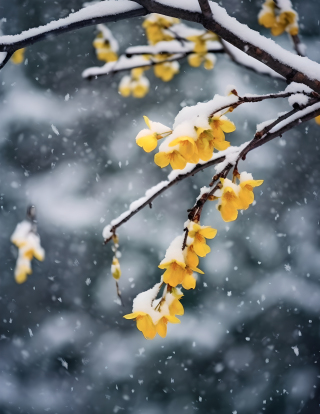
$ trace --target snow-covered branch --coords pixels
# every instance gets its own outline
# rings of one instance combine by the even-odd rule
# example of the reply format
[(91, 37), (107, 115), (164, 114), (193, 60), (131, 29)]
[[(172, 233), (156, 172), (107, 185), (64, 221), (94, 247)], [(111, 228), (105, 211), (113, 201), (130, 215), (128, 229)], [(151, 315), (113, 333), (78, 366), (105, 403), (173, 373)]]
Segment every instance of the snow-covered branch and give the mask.
[(151, 204), (154, 199), (169, 188), (188, 177), (192, 176), (205, 169), (224, 160), (227, 154), (235, 153), (239, 154), (239, 147), (231, 147), (226, 150), (215, 154), (208, 162), (201, 162), (197, 165), (189, 164), (182, 170), (175, 170), (170, 173), (167, 180), (163, 181), (147, 190), (144, 197), (142, 197), (131, 204), (128, 210), (123, 213), (103, 229), (103, 236), (106, 243), (111, 240), (113, 235), (118, 227), (119, 227), (145, 207)]
[(320, 92), (320, 65), (317, 63), (305, 57), (297, 56), (278, 45), (272, 40), (265, 37), (228, 15), (225, 9), (214, 2), (210, 2), (213, 19), (205, 19), (201, 12), (198, 0), (190, 0), (187, 2), (183, 0), (176, 1), (168, 0), (155, 0), (151, 2), (148, 0), (134, 0), (138, 3), (146, 8), (150, 13), (153, 12), (196, 22), (202, 24), (206, 29), (215, 33), (223, 39), (243, 52), (261, 62), (276, 72), (283, 77), (289, 82), (303, 83), (318, 92)]
[[(140, 5), (134, 2), (125, 0), (120, 2), (113, 0), (107, 0), (89, 6), (69, 15), (68, 17), (53, 21), (43, 26), (33, 28), (16, 35), (0, 36), (0, 69), (5, 65), (15, 51), (47, 38), (63, 33), (84, 27), (101, 23), (111, 22), (138, 16), (142, 16), (147, 14), (146, 10)], [(1, 56), (1, 51), (6, 54)]]

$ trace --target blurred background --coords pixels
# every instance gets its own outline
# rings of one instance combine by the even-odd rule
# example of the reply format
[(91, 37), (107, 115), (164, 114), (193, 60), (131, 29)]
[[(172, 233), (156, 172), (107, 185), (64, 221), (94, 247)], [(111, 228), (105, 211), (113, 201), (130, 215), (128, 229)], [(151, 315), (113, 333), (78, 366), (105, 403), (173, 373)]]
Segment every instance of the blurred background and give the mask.
[[(110, 273), (112, 256), (111, 245), (103, 246), (102, 229), (111, 220), (123, 212), (132, 201), (144, 195), (145, 190), (166, 178), (170, 168), (162, 170), (153, 163), (153, 157), (135, 145), (135, 136), (144, 126), (142, 115), (170, 126), (181, 107), (211, 99), (215, 93), (224, 94), (228, 84), (234, 84), (240, 94), (277, 92), (286, 88), (284, 82), (242, 69), (221, 54), (213, 71), (192, 68), (184, 61), (177, 76), (166, 84), (147, 71), (152, 86), (145, 99), (123, 98), (117, 92), (122, 74), (86, 81), (80, 76), (84, 68), (101, 65), (91, 44), (96, 34), (95, 26), (43, 41), (27, 48), (24, 63), (18, 67), (10, 63), (1, 71), (0, 90), (0, 369), (0, 412), (5, 414), (28, 413), (127, 413), (139, 414), (181, 413), (258, 414), (314, 413), (319, 411), (320, 260), (319, 241), (320, 208), (319, 126), (310, 121), (250, 154), (239, 170), (252, 172), (255, 179), (264, 179), (264, 184), (255, 191), (257, 204), (241, 214), (236, 222), (224, 223), (212, 202), (205, 207), (201, 224), (218, 227), (218, 235), (210, 244), (213, 252), (200, 262), (205, 274), (200, 277), (195, 291), (186, 291), (182, 302), (186, 311), (179, 325), (169, 326), (167, 337), (146, 341), (131, 321), (123, 320), (123, 315), (130, 312), (133, 298), (159, 281), (162, 272), (157, 267), (172, 239), (182, 231), (187, 214), (202, 186), (207, 185), (215, 170), (208, 169), (176, 185), (155, 201), (152, 209), (144, 209), (119, 230), (122, 274), (120, 283), (125, 307), (117, 303), (115, 284)], [(56, 1), (12, 0), (0, 3), (0, 17), (6, 17), (3, 33), (13, 34), (67, 15), (82, 7), (82, 0)], [(44, 262), (33, 261), (33, 273), (23, 285), (16, 284), (13, 274), (18, 250), (9, 241), (17, 223), (23, 220), (29, 203), (37, 206), (38, 230), (47, 255)], [(252, 139), (257, 124), (290, 109), (287, 100), (243, 105), (229, 116), (238, 128), (229, 139), (237, 145)], [(312, 59), (320, 62), (320, 2), (295, 0), (294, 5), (300, 16), (302, 38)], [(146, 43), (141, 17), (108, 25), (124, 51), (127, 46)], [(221, 4), (240, 21), (269, 36), (269, 32), (258, 26), (257, 17), (262, 1), (222, 0)], [(284, 34), (276, 40), (291, 51), (290, 40)]]

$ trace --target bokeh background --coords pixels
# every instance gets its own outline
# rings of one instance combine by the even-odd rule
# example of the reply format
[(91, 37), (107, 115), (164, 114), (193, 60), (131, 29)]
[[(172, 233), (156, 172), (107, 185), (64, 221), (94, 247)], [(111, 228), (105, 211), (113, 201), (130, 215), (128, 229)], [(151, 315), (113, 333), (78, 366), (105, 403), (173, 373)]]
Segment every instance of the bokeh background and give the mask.
[[(319, 143), (320, 127), (310, 121), (249, 155), (239, 170), (253, 172), (254, 178), (266, 180), (256, 191), (256, 205), (241, 214), (235, 223), (223, 223), (212, 202), (205, 207), (202, 223), (218, 228), (218, 235), (210, 244), (213, 252), (200, 262), (205, 274), (200, 277), (195, 290), (186, 292), (183, 301), (186, 312), (180, 325), (170, 326), (166, 339), (145, 340), (132, 322), (123, 319), (123, 315), (130, 312), (133, 297), (157, 283), (161, 274), (157, 266), (172, 239), (182, 231), (184, 221), (201, 187), (209, 183), (213, 170), (206, 170), (172, 188), (119, 230), (124, 308), (117, 303), (116, 290), (110, 272), (112, 256), (111, 245), (102, 246), (102, 228), (171, 171), (156, 167), (151, 156), (136, 146), (134, 138), (143, 125), (142, 114), (170, 126), (181, 107), (210, 99), (216, 93), (224, 94), (228, 84), (234, 84), (240, 94), (277, 92), (285, 88), (285, 83), (240, 68), (220, 54), (214, 71), (190, 68), (186, 62), (181, 63), (180, 74), (167, 84), (147, 73), (151, 83), (150, 93), (144, 99), (122, 98), (116, 90), (122, 74), (86, 81), (80, 77), (85, 68), (98, 65), (92, 44), (96, 31), (92, 26), (28, 47), (23, 65), (8, 64), (1, 72), (0, 100), (0, 412), (5, 414), (30, 413), (114, 413), (155, 414), (192, 413), (247, 414), (270, 413), (274, 414), (315, 413), (319, 411), (320, 259), (319, 245), (320, 195)], [(9, 0), (0, 3), (0, 17), (5, 17), (4, 34), (12, 34), (66, 15), (82, 7), (82, 0), (48, 2), (33, 0)], [(44, 262), (33, 261), (33, 273), (25, 284), (17, 286), (12, 275), (18, 250), (9, 241), (17, 223), (23, 219), (30, 202), (37, 206), (39, 234), (47, 255)], [(252, 138), (257, 124), (289, 109), (287, 100), (244, 105), (229, 116), (238, 126), (230, 139), (235, 146)], [(320, 2), (295, 0), (294, 4), (300, 15), (302, 37), (308, 48), (308, 56), (320, 62)], [(109, 24), (123, 51), (130, 45), (146, 44), (140, 18)], [(269, 36), (257, 23), (257, 14), (263, 1), (222, 0), (220, 4), (241, 21)], [(277, 39), (285, 48), (292, 49), (286, 35)], [(53, 133), (52, 124), (60, 134)]]

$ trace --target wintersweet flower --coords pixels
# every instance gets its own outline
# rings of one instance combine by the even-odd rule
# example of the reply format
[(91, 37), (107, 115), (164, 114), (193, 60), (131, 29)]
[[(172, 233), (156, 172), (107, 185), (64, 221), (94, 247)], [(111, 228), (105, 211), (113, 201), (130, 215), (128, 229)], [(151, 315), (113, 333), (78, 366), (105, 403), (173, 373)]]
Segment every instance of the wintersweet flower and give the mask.
[(166, 301), (169, 307), (170, 316), (171, 315), (182, 315), (184, 314), (184, 310), (183, 306), (180, 301), (183, 295), (180, 289), (178, 288), (173, 288), (170, 293), (169, 292), (166, 296)]
[(318, 125), (320, 125), (320, 115), (316, 117), (315, 116), (315, 120)]
[(169, 262), (165, 262), (163, 261), (157, 266), (161, 269), (166, 269), (165, 273), (163, 275), (163, 281), (173, 287), (175, 287), (183, 282), (184, 279), (186, 275), (186, 264), (184, 263), (178, 262), (177, 260), (173, 259), (173, 260)]
[(224, 221), (228, 222), (236, 220), (238, 213), (238, 209), (241, 209), (241, 204), (239, 196), (240, 187), (230, 181), (232, 180), (220, 178), (223, 185), (222, 189), (216, 191), (214, 195), (219, 197), (219, 201), (217, 205), (217, 209), (219, 210)]
[(281, 8), (277, 8), (273, 0), (267, 0), (263, 5), (258, 17), (259, 24), (260, 24), (267, 28), (270, 28), (273, 35), (276, 36), (281, 35), (285, 31), (292, 35), (297, 35), (299, 31), (298, 23), (298, 16), (296, 12), (290, 7), (286, 9)]
[(196, 223), (192, 223), (189, 230), (188, 236), (194, 239), (192, 243), (192, 247), (196, 255), (201, 256), (199, 257), (204, 257), (211, 251), (210, 247), (206, 243), (206, 239), (212, 239), (217, 235), (217, 230), (212, 228), (209, 226), (202, 226)]
[(150, 121), (148, 117), (144, 116), (144, 119), (148, 129), (144, 129), (137, 134), (136, 141), (137, 145), (138, 145), (144, 149), (144, 151), (149, 152), (153, 151), (157, 146), (158, 140), (159, 140), (171, 134), (172, 131), (167, 127), (161, 123), (155, 122)]
[(162, 317), (159, 321), (156, 326), (156, 330), (160, 337), (165, 338), (167, 333), (167, 326), (168, 322), (175, 324), (181, 323), (180, 322), (180, 320), (176, 317), (172, 315), (169, 314)]
[(186, 275), (182, 283), (182, 287), (187, 290), (194, 289), (196, 286), (196, 279), (192, 270), (193, 269), (188, 268), (186, 271)]
[(198, 151), (196, 143), (193, 138), (192, 138), (188, 136), (180, 136), (169, 143), (169, 147), (173, 147), (177, 145), (179, 145), (179, 152), (186, 161), (192, 163), (196, 164), (199, 162), (199, 158)]
[(14, 52), (11, 58), (11, 62), (18, 65), (22, 63), (24, 59), (25, 48), (21, 48), (23, 49), (19, 49)]
[(180, 307), (175, 304), (175, 300), (178, 300), (182, 295), (179, 296), (178, 292), (173, 294), (167, 292), (166, 287), (164, 291), (163, 297), (159, 299), (155, 299), (163, 283), (158, 283), (153, 288), (141, 293), (134, 299), (133, 304), (132, 313), (124, 316), (127, 319), (134, 319), (136, 322), (138, 330), (142, 332), (146, 339), (153, 339), (157, 333), (162, 337), (165, 337), (167, 332), (167, 326), (168, 322), (176, 324), (181, 322), (175, 315), (173, 311), (178, 310), (177, 314), (183, 314)]
[(212, 157), (214, 149), (221, 151), (226, 149), (230, 146), (230, 142), (224, 140), (224, 136), (218, 135), (220, 136), (214, 136), (211, 129), (197, 128), (197, 133), (199, 137), (196, 143), (200, 159), (204, 161), (208, 161)]
[(120, 264), (118, 258), (114, 257), (113, 258), (113, 259), (111, 267), (111, 272), (114, 279), (117, 280), (121, 277), (121, 271)]
[(182, 248), (184, 237), (183, 235), (176, 237), (171, 243), (168, 248), (166, 252), (165, 257), (160, 263), (158, 267), (161, 269), (167, 269), (163, 275), (163, 282), (170, 285), (170, 286), (175, 287), (181, 283), (186, 275), (186, 264), (184, 254)]
[(160, 14), (152, 13), (145, 19), (142, 25), (146, 32), (147, 37), (150, 44), (155, 44), (161, 41), (168, 41), (173, 40), (173, 36), (169, 32), (165, 30), (175, 24), (179, 23), (179, 19), (174, 18), (161, 15)]
[(253, 203), (254, 199), (254, 197), (253, 188), (262, 185), (263, 181), (264, 180), (253, 180), (252, 174), (246, 172), (242, 172), (240, 175), (240, 188), (239, 197), (241, 206), (240, 209), (246, 210), (249, 206), (249, 205)]
[(170, 164), (173, 170), (174, 169), (184, 169), (187, 163), (186, 159), (176, 150), (172, 150), (171, 152), (160, 152), (154, 155), (154, 161), (159, 167), (163, 168), (169, 165)]
[(34, 233), (32, 223), (26, 220), (25, 220), (18, 224), (14, 232), (11, 237), (11, 242), (19, 248), (19, 252), (14, 274), (16, 282), (20, 284), (26, 281), (28, 275), (32, 273), (31, 265), (31, 261), (34, 256), (37, 260), (42, 261), (44, 260), (45, 253), (44, 249), (40, 246), (40, 238), (38, 234)]
[(154, 68), (154, 72), (155, 76), (161, 79), (162, 81), (167, 82), (171, 80), (179, 71), (180, 66), (178, 62), (174, 61), (175, 62), (169, 62), (157, 63)]
[(150, 315), (145, 312), (139, 311), (138, 312), (134, 312), (130, 314), (125, 315), (124, 318), (127, 319), (135, 319), (137, 328), (141, 331), (146, 339), (154, 339), (157, 333), (157, 330), (152, 320)]
[(233, 122), (232, 122), (225, 116), (218, 113), (209, 118), (209, 122), (210, 124), (212, 129), (212, 133), (214, 137), (219, 142), (224, 142), (225, 140), (225, 134), (223, 133), (229, 133), (233, 132), (237, 129), (236, 128)]

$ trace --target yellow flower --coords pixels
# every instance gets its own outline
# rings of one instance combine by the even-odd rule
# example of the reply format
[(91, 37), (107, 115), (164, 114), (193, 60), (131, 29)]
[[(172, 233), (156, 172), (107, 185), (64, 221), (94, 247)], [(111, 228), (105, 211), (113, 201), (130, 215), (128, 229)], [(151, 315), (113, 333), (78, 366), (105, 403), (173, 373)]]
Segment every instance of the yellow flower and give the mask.
[(196, 53), (193, 53), (188, 56), (188, 62), (190, 66), (195, 67), (199, 67), (202, 63), (203, 59), (201, 55)]
[(318, 125), (320, 125), (320, 115), (316, 117), (315, 116), (315, 120)]
[(148, 129), (144, 129), (137, 134), (136, 141), (137, 145), (143, 148), (145, 152), (150, 152), (154, 150), (157, 146), (158, 140), (159, 140), (171, 134), (171, 130), (167, 127), (160, 123), (150, 121), (148, 117), (144, 116), (145, 123), (147, 124)]
[(146, 314), (148, 313), (137, 311), (139, 312), (134, 312), (130, 314), (125, 315), (124, 318), (127, 319), (135, 319), (138, 330), (140, 330), (143, 334), (146, 339), (152, 339), (156, 336), (157, 332), (156, 326), (154, 324), (150, 315)]
[(193, 272), (192, 270), (188, 268), (186, 272), (186, 275), (182, 283), (182, 287), (187, 290), (194, 289), (196, 286), (196, 280), (194, 276), (193, 277)]
[(200, 159), (204, 161), (208, 161), (212, 157), (214, 149), (221, 151), (226, 149), (230, 146), (230, 142), (224, 140), (224, 135), (222, 138), (222, 135), (214, 136), (211, 129), (205, 130), (202, 128), (197, 128), (197, 133), (199, 137), (196, 143)]
[(15, 269), (14, 275), (17, 283), (20, 284), (24, 283), (27, 279), (27, 276), (31, 274), (32, 272), (31, 265), (31, 261), (26, 257), (19, 255)]
[(212, 131), (214, 138), (219, 142), (224, 142), (225, 140), (225, 134), (223, 133), (229, 133), (233, 132), (237, 129), (236, 128), (233, 122), (230, 121), (227, 117), (218, 115), (219, 114), (215, 114), (209, 121), (210, 125), (211, 125)]
[(141, 77), (139, 80), (135, 81), (132, 82), (131, 88), (133, 97), (138, 98), (142, 98), (148, 93), (149, 89), (149, 82), (146, 77)]
[(11, 58), (12, 63), (17, 64), (21, 64), (23, 62), (24, 58), (25, 48), (21, 48), (23, 49), (16, 50), (13, 54)]
[(174, 315), (172, 316), (178, 315), (182, 315), (184, 314), (184, 310), (183, 306), (180, 301), (180, 300), (183, 295), (180, 290), (181, 289), (176, 288), (173, 288), (170, 296), (172, 300), (171, 301), (169, 305), (169, 309), (170, 315)]
[(180, 320), (176, 317), (172, 315), (166, 315), (162, 317), (156, 325), (156, 330), (160, 337), (161, 336), (162, 338), (166, 337), (167, 331), (167, 323), (169, 322), (175, 324), (180, 323)]
[(127, 97), (131, 95), (131, 94), (136, 98), (142, 98), (146, 95), (149, 90), (149, 81), (145, 76), (141, 75), (139, 78), (132, 76), (124, 76), (120, 82), (119, 87), (119, 92), (122, 96)]
[(214, 63), (215, 65), (216, 60), (215, 56), (211, 53), (193, 53), (188, 56), (188, 62), (190, 66), (194, 67), (198, 67), (203, 63), (204, 63), (204, 67), (206, 70), (210, 70), (214, 68)]
[(285, 30), (292, 35), (298, 35), (299, 28), (297, 23), (298, 19), (298, 15), (294, 10), (290, 9), (286, 9), (276, 8), (273, 0), (267, 0), (263, 5), (262, 9), (258, 16), (259, 25), (260, 24), (267, 28), (270, 28), (273, 35), (276, 36), (281, 35)]
[(254, 199), (254, 197), (253, 188), (262, 185), (263, 181), (264, 180), (254, 180), (252, 179), (252, 175), (244, 172), (240, 174), (240, 190), (239, 195), (240, 205), (241, 205), (240, 209), (246, 210), (249, 206), (249, 205), (253, 203)]
[(166, 62), (162, 63), (157, 63), (154, 68), (154, 72), (155, 76), (161, 79), (162, 81), (167, 82), (171, 80), (174, 76), (176, 74), (179, 72), (179, 66), (178, 62)]
[(169, 143), (169, 147), (175, 147), (173, 146), (179, 145), (179, 152), (186, 161), (197, 164), (199, 162), (199, 158), (198, 151), (196, 143), (193, 138), (192, 138), (188, 136), (180, 136)]
[(217, 232), (217, 230), (212, 228), (209, 226), (200, 226), (200, 225), (196, 223), (192, 223), (192, 225), (191, 229), (188, 234), (188, 236), (194, 239), (192, 243), (193, 251), (194, 249), (195, 254), (201, 257), (205, 257), (211, 250), (209, 246), (206, 243), (206, 239), (212, 239), (216, 236)]
[(117, 280), (120, 278), (121, 274), (121, 270), (119, 260), (115, 257), (114, 257), (112, 262), (111, 271), (113, 278)]
[(202, 35), (198, 36), (190, 36), (186, 38), (194, 43), (194, 47), (193, 50), (195, 53), (199, 53), (203, 54), (207, 52), (207, 50), (206, 39)]
[(169, 32), (165, 30), (175, 24), (179, 24), (179, 19), (174, 18), (153, 13), (148, 16), (144, 21), (142, 25), (144, 29), (145, 27), (147, 37), (150, 44), (155, 44), (161, 41), (169, 41), (175, 39)]
[(154, 161), (159, 167), (163, 168), (169, 165), (169, 162), (172, 168), (173, 169), (184, 169), (187, 163), (186, 159), (176, 150), (171, 151), (173, 152), (160, 152), (154, 155)]
[(276, 21), (275, 10), (275, 4), (273, 0), (267, 0), (263, 5), (258, 17), (259, 24), (267, 28), (272, 28)]
[(216, 196), (220, 197), (219, 203), (218, 203), (217, 207), (220, 212), (222, 217), (225, 222), (228, 222), (236, 220), (238, 213), (238, 209), (241, 209), (241, 203), (239, 197), (238, 198), (239, 192), (239, 187), (234, 184), (228, 179), (219, 178), (222, 182), (223, 186), (222, 190), (217, 190), (215, 193)]
[(172, 260), (172, 261), (165, 263), (159, 265), (158, 267), (161, 269), (166, 269), (165, 273), (163, 275), (163, 279), (164, 283), (168, 284), (173, 287), (175, 287), (180, 284), (181, 284), (184, 279), (186, 275), (186, 264), (181, 262), (179, 262), (176, 260)]

